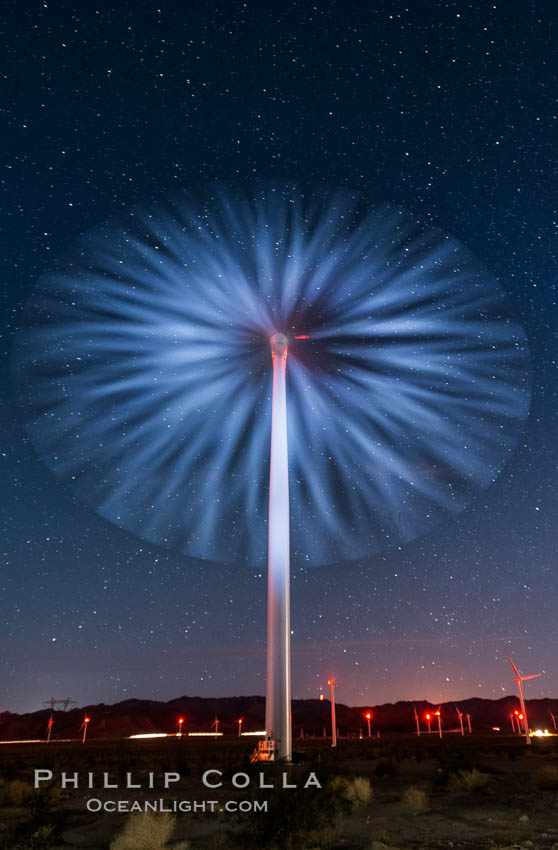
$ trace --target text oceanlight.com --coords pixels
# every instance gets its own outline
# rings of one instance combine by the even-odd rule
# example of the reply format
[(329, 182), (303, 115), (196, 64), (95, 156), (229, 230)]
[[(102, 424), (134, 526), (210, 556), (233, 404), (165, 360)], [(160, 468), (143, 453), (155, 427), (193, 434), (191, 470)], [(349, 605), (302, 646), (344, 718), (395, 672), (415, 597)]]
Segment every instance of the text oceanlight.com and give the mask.
[(213, 800), (147, 800), (143, 801), (135, 800), (107, 800), (103, 801), (97, 798), (89, 798), (86, 803), (87, 810), (92, 813), (101, 812), (134, 813), (138, 812), (197, 813), (217, 813), (228, 812), (257, 813), (268, 811), (268, 801), (236, 800), (219, 801)]

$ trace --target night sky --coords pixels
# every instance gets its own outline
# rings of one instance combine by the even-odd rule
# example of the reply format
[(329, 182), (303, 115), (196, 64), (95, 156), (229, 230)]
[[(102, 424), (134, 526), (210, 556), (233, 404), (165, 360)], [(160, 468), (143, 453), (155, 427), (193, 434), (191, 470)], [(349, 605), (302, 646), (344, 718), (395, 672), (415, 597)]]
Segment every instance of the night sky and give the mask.
[(135, 203), (215, 179), (245, 182), (257, 178), (329, 183), (398, 204), (448, 231), (475, 253), (507, 292), (515, 319), (522, 323), (531, 348), (533, 397), (530, 414), (515, 451), (498, 479), (461, 514), (450, 514), (426, 536), (383, 554), (347, 564), (292, 571), (293, 697), (316, 697), (334, 675), (339, 701), (359, 706), (403, 699), (453, 700), (474, 696), (495, 698), (514, 692), (508, 653), (524, 673), (545, 672), (528, 686), (528, 696), (557, 695), (556, 478), (556, 330), (557, 160), (554, 148), (558, 114), (555, 10), (551, 3), (344, 3), (107, 4), (13, 3), (2, 23), (4, 48), (2, 160), (3, 367), (2, 376), (2, 598), (1, 710), (36, 710), (46, 699), (70, 696), (81, 705), (125, 699), (265, 693), (265, 564), (224, 568), (147, 544), (102, 519), (45, 466), (28, 439), (10, 363), (12, 341), (23, 321), (23, 307), (41, 273), (83, 233)]

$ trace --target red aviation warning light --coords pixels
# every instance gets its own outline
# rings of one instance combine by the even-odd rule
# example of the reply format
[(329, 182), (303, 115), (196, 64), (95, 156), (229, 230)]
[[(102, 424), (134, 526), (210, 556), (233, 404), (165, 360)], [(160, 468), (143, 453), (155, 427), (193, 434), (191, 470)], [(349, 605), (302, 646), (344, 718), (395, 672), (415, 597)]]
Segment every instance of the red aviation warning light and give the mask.
[(83, 730), (82, 743), (85, 743), (86, 739), (88, 726), (91, 720), (89, 716), (85, 715), (82, 726)]
[(294, 339), (309, 339), (310, 337), (310, 336), (306, 334), (301, 334), (303, 335), (295, 335)]
[(331, 679), (327, 681), (331, 689), (331, 719), (332, 737), (332, 741), (331, 746), (336, 748), (337, 744), (337, 735), (336, 718), (335, 695), (335, 680)]

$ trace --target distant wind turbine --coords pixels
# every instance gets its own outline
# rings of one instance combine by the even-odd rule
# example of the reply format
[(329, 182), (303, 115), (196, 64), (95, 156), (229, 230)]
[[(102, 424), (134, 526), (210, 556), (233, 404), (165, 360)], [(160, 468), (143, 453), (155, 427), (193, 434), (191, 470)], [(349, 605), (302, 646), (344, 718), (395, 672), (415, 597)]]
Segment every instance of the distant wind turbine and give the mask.
[(419, 716), (416, 709), (416, 708), (415, 704), (413, 707), (417, 730), (417, 736), (420, 736), (420, 725)]
[(459, 708), (456, 705), (456, 709), (458, 716), (460, 725), (461, 735), (464, 736), (463, 715)]
[(523, 715), (523, 720), (526, 743), (530, 746), (531, 742), (529, 732), (529, 727), (523, 695), (523, 682), (529, 679), (540, 677), (541, 673), (522, 676), (512, 660), (510, 656), (507, 656), (516, 675), (515, 681), (517, 682), (518, 686), (521, 715)]

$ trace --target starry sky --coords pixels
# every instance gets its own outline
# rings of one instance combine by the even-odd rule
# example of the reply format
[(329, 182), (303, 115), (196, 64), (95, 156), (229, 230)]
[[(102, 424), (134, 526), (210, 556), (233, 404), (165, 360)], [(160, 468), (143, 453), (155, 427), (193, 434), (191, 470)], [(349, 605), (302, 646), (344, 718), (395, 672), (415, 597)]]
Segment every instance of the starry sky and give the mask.
[(556, 422), (556, 187), (557, 65), (554, 54), (556, 19), (551, 3), (434, 2), (350, 4), (332, 2), (155, 4), (141, 1), (118, 3), (24, 2), (4, 11), (1, 27), (6, 48), (3, 73), (2, 226), (3, 305), (2, 436), (1, 709), (34, 710), (51, 697), (71, 697), (80, 704), (136, 698), (170, 699), (183, 694), (206, 696), (265, 693), (265, 564), (239, 568), (208, 564), (145, 542), (103, 520), (42, 462), (28, 438), (9, 357), (26, 301), (41, 273), (84, 232), (137, 202), (212, 179), (325, 181), (400, 205), (442, 227), (471, 249), (499, 280), (530, 342), (533, 396), (531, 410), (516, 449), (499, 478), (460, 515), (450, 514), (424, 537), (359, 562), (292, 571), (293, 696), (315, 698), (335, 675), (339, 702), (360, 705), (415, 698), (435, 701), (500, 696), (514, 691), (508, 652), (524, 673), (545, 672), (528, 686), (530, 697), (558, 694), (554, 519), (558, 508)]

